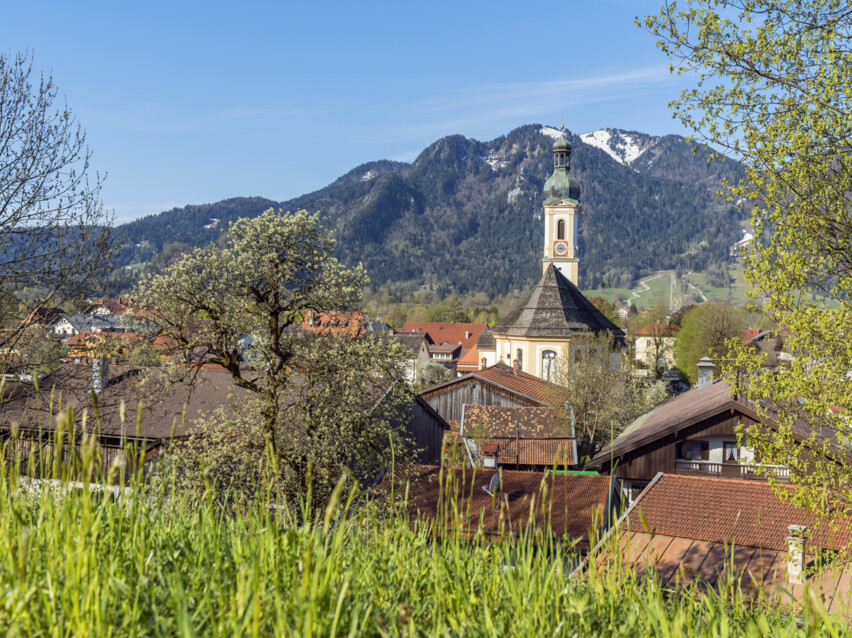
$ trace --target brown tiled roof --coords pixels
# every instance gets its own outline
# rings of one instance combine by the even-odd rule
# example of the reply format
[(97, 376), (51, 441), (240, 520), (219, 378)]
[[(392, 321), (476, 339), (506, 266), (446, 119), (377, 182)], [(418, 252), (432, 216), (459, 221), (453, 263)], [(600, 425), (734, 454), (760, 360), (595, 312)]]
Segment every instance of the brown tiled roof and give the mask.
[(465, 405), (462, 435), (475, 438), (475, 442), (493, 442), (498, 444), (498, 464), (510, 467), (517, 464), (527, 466), (575, 465), (574, 440), (570, 435), (570, 422), (563, 408), (486, 406)]
[[(139, 436), (148, 439), (170, 439), (173, 429), (176, 437), (188, 436), (191, 432), (191, 424), (193, 420), (223, 404), (231, 393), (238, 395), (245, 392), (234, 386), (230, 372), (201, 369), (197, 371), (199, 377), (197, 385), (192, 388), (179, 382), (166, 389), (157, 382), (161, 374), (161, 368), (140, 369), (127, 366), (109, 366), (109, 383), (98, 396), (99, 424), (101, 435), (136, 437), (136, 413), (139, 402), (143, 404), (142, 419)], [(92, 366), (68, 364), (52, 375), (41, 380), (39, 393), (31, 384), (21, 385), (16, 396), (0, 408), (0, 429), (5, 429), (16, 423), (23, 429), (53, 429), (56, 424), (50, 413), (50, 395), (53, 391), (55, 402), (62, 398), (63, 406), (74, 407), (78, 417), (83, 409), (87, 407), (90, 417), (87, 424), (94, 426), (91, 392)], [(123, 400), (126, 406), (126, 422), (123, 432), (120, 417), (120, 405)], [(153, 375), (147, 382), (141, 383), (146, 374)], [(59, 410), (55, 403), (53, 407), (54, 414)], [(181, 417), (186, 406), (186, 419)]]
[(618, 337), (623, 337), (624, 332), (603, 315), (582, 293), (577, 287), (556, 268), (550, 264), (531, 294), (515, 309), (493, 327), (493, 333), (514, 336), (537, 337), (564, 337), (579, 334), (609, 332)]
[(457, 370), (462, 371), (475, 371), (479, 369), (479, 351), (479, 346), (463, 350), (457, 362)]
[[(813, 528), (811, 518), (805, 510), (781, 501), (768, 482), (663, 474), (643, 493), (632, 509), (627, 519), (630, 529), (717, 543), (733, 543), (737, 545), (785, 551), (789, 524), (806, 525)], [(813, 529), (815, 536), (808, 541), (820, 547), (847, 546), (852, 542), (852, 518), (844, 529), (833, 533), (824, 527)], [(648, 529), (643, 525), (642, 516), (647, 521)], [(785, 487), (791, 494), (793, 487)]]
[(492, 454), (492, 455), (497, 453), (499, 448), (499, 444), (495, 442), (487, 442), (482, 444), (482, 450), (483, 454)]
[(515, 407), (472, 405), (466, 405), (463, 419), (464, 435), (471, 436), (473, 431), (477, 431), (484, 436), (497, 438), (518, 437), (526, 439), (571, 438), (570, 419), (566, 410), (560, 407)]
[(631, 423), (612, 443), (601, 451), (590, 464), (594, 465), (602, 463), (649, 443), (673, 431), (733, 408), (746, 411), (757, 420), (757, 416), (749, 406), (735, 401), (727, 385), (721, 381), (717, 381), (703, 388), (695, 388), (663, 402)]
[[(737, 399), (731, 392), (728, 385), (723, 380), (716, 380), (711, 384), (702, 388), (694, 388), (660, 404), (631, 423), (610, 445), (606, 447), (591, 461), (590, 465), (600, 465), (646, 445), (679, 430), (725, 412), (738, 413), (772, 427), (778, 427), (771, 421), (761, 417), (752, 404), (743, 399)], [(799, 440), (805, 440), (813, 433), (814, 428), (820, 428), (823, 438), (827, 440), (832, 450), (837, 449), (832, 443), (833, 438), (826, 428), (808, 422), (800, 418), (792, 427), (793, 434)]]
[(489, 437), (477, 440), (484, 442), (483, 446), (492, 443), (497, 444), (497, 462), (500, 467), (513, 468), (517, 465), (524, 466), (555, 467), (561, 469), (567, 466), (575, 466), (577, 462), (574, 452), (574, 440), (569, 438), (551, 439), (524, 439)]
[(557, 385), (522, 371), (517, 371), (502, 362), (478, 371), (474, 375), (480, 378), (495, 382), (508, 388), (535, 398), (550, 405), (562, 405), (566, 397), (565, 391)]
[[(514, 373), (511, 367), (499, 362), (494, 366), (473, 372), (466, 373), (459, 377), (445, 381), (421, 390), (420, 395), (427, 398), (445, 391), (449, 391), (457, 386), (472, 383), (482, 383), (490, 386), (502, 392), (507, 393), (529, 405), (562, 405), (565, 400), (560, 400), (563, 394), (559, 387), (522, 372)], [(557, 401), (551, 401), (553, 396), (557, 397)]]
[[(789, 525), (809, 525), (812, 519), (804, 510), (782, 502), (767, 483), (759, 482), (660, 474), (646, 489), (617, 526), (601, 541), (593, 555), (598, 568), (612, 565), (615, 554), (639, 573), (652, 571), (666, 586), (688, 586), (696, 580), (713, 587), (722, 577), (740, 577), (742, 591), (748, 598), (762, 592), (777, 602), (801, 600), (804, 594), (802, 585), (788, 582), (786, 539)], [(828, 613), (849, 611), (852, 568), (846, 563), (807, 577), (808, 585), (821, 598)], [(819, 527), (809, 530), (808, 548), (847, 547), (852, 540), (849, 530), (850, 521), (835, 532)], [(813, 567), (813, 553), (808, 551), (808, 567)]]
[[(435, 521), (438, 526), (472, 536), (481, 525), (486, 537), (508, 537), (523, 532), (529, 522), (535, 530), (542, 532), (551, 531), (555, 536), (579, 541), (579, 548), (588, 548), (589, 529), (599, 529), (611, 492), (611, 478), (607, 476), (560, 475), (502, 470), (502, 488), (499, 493), (499, 502), (483, 490), (483, 486), (487, 487), (497, 470), (478, 469), (474, 470), (440, 468), (432, 466), (416, 466), (409, 474), (409, 512), (413, 516)], [(453, 515), (454, 511), (461, 513), (461, 521)], [(382, 485), (387, 486), (389, 479), (386, 475)]]

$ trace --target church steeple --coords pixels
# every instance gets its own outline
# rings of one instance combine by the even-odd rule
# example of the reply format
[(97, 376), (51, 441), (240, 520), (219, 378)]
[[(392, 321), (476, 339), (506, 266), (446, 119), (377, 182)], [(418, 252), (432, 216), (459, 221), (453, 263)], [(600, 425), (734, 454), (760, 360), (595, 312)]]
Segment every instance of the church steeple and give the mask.
[(570, 164), (572, 145), (562, 125), (563, 132), (553, 145), (554, 165), (553, 173), (544, 185), (544, 208), (545, 236), (543, 261), (543, 273), (551, 263), (575, 285), (578, 285), (577, 220), (579, 210), (580, 184), (570, 171)]

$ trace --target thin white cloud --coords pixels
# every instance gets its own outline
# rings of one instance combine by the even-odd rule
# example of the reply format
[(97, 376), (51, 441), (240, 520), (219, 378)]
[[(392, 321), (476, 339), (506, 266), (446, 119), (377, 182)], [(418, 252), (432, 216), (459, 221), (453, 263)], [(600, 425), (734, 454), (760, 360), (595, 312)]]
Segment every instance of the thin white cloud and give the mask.
[(520, 122), (538, 121), (564, 109), (629, 98), (659, 90), (663, 87), (675, 83), (666, 65), (656, 65), (611, 74), (538, 82), (521, 82), (479, 85), (455, 90), (438, 91), (409, 106), (404, 114), (405, 121), (384, 127), (371, 136), (372, 142), (407, 141), (430, 139), (455, 132), (462, 133), (472, 128), (512, 126)]

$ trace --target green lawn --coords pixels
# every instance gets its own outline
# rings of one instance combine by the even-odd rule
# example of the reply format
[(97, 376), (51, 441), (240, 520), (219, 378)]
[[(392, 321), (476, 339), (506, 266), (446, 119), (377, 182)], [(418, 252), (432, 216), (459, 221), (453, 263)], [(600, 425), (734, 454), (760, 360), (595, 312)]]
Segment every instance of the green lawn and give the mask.
[(707, 300), (726, 300), (741, 305), (747, 304), (747, 288), (741, 264), (732, 264), (729, 270), (734, 282), (730, 288), (708, 286), (705, 273), (690, 273), (675, 281), (675, 290), (671, 292), (671, 286), (673, 271), (660, 271), (651, 276), (642, 279), (634, 289), (612, 288), (584, 290), (586, 297), (598, 296), (608, 299), (618, 306), (623, 305), (630, 299), (640, 310), (658, 305), (669, 306), (671, 298), (675, 306), (693, 303), (702, 303)]

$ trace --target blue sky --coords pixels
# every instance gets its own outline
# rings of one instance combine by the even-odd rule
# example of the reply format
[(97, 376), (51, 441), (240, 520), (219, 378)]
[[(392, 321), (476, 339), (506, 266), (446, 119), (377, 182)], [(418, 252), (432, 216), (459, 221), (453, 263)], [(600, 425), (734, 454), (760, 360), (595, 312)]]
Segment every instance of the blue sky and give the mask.
[(120, 222), (183, 205), (218, 201), (227, 197), (260, 195), (280, 201), (320, 188), (362, 162), (379, 159), (413, 160), (424, 147), (444, 135), (457, 134), (488, 141), (526, 123), (564, 124), (577, 133), (613, 126), (656, 134), (685, 133), (666, 107), (685, 81), (668, 73), (668, 60), (656, 49), (653, 37), (633, 25), (635, 16), (654, 11), (659, 2), (612, 0), (545, 2), (301, 2), (154, 2), (40, 2), (33, 0), (4, 6), (0, 29), (1, 52), (31, 51), (36, 69), (52, 74), (70, 107), (86, 130), (96, 169), (108, 175), (102, 197)]

